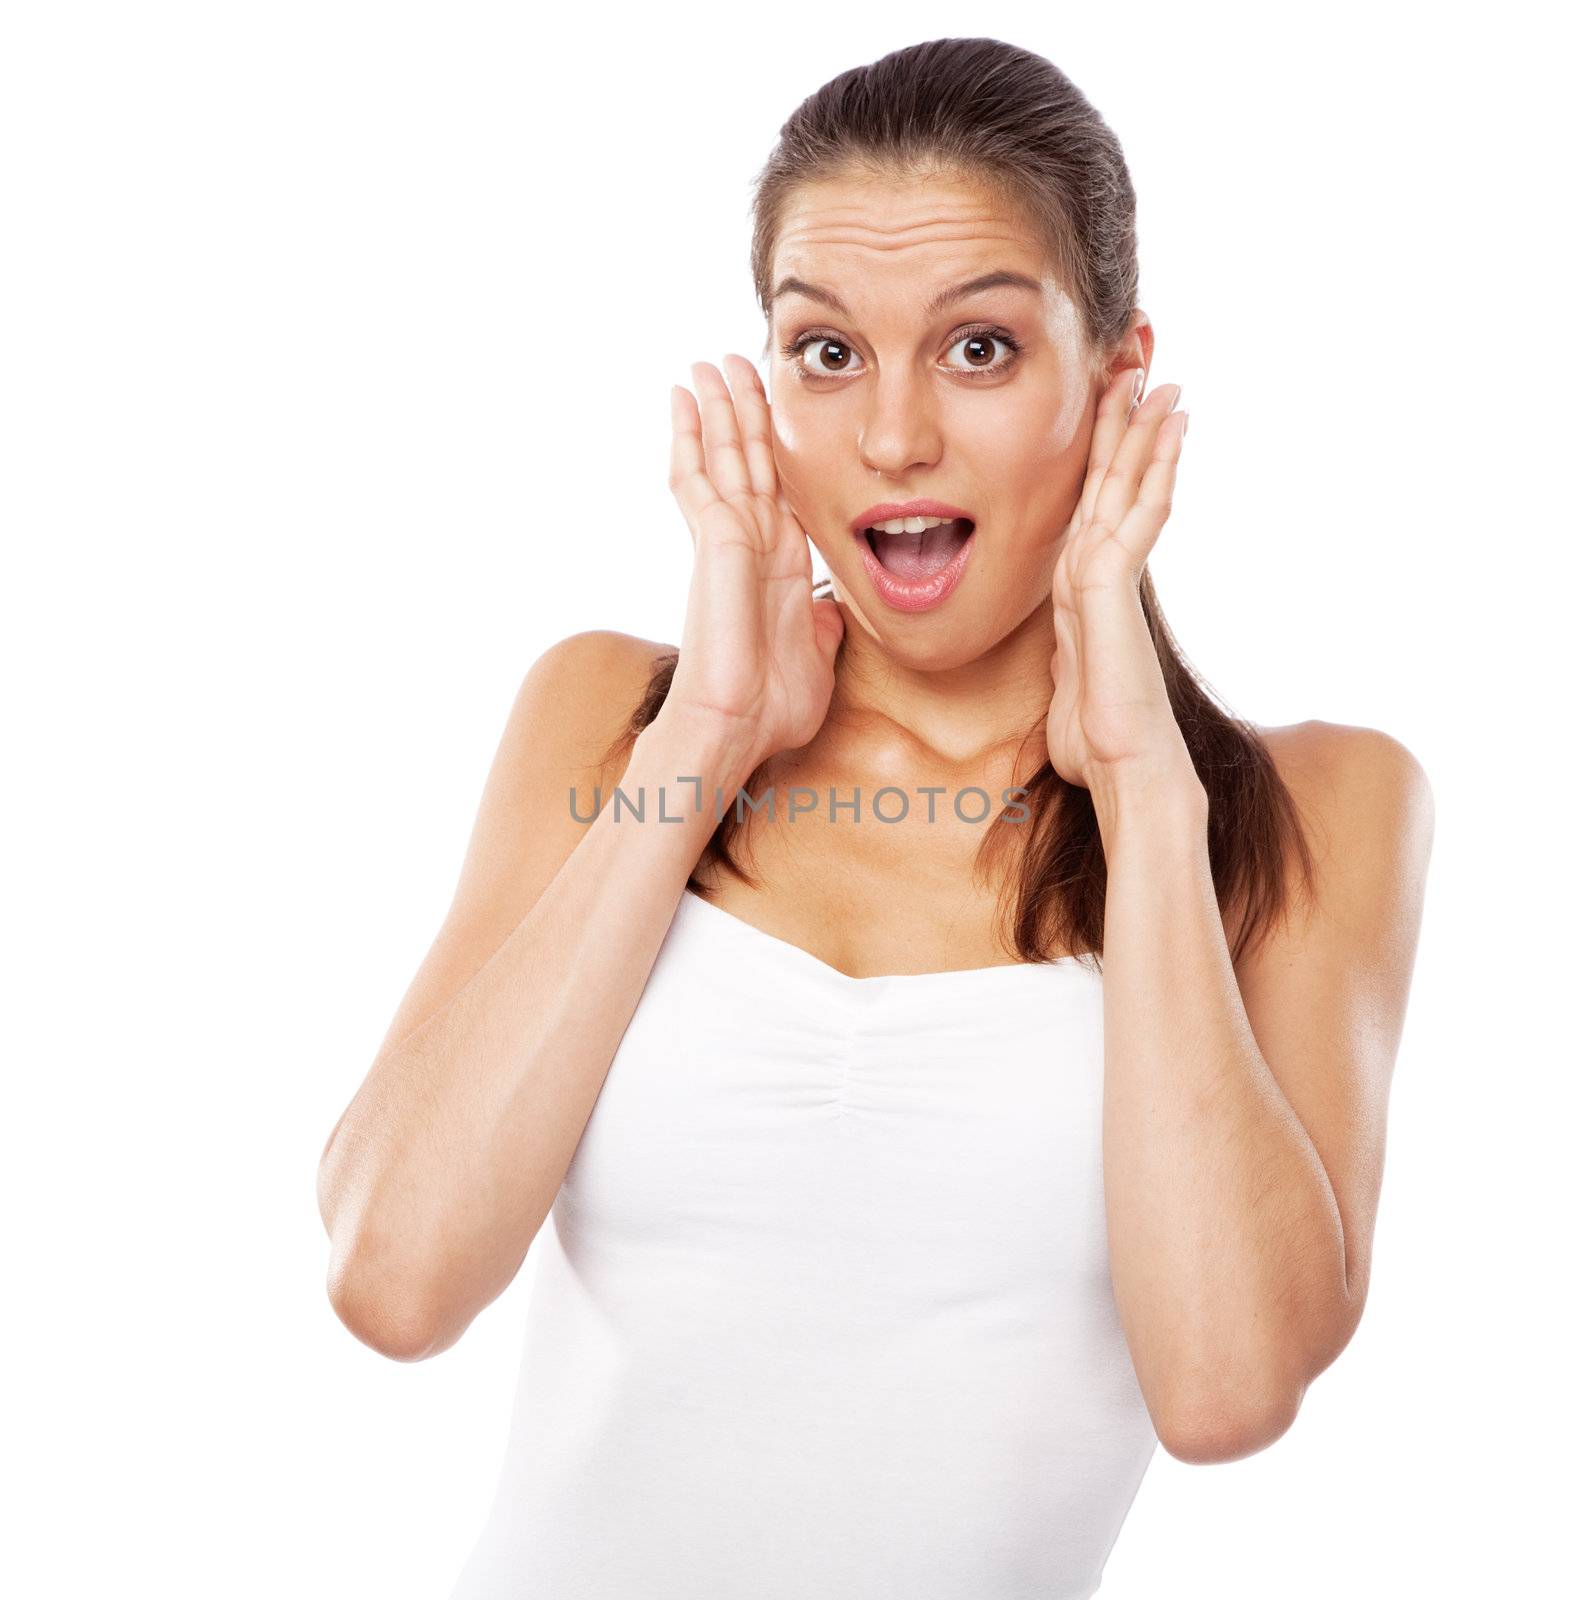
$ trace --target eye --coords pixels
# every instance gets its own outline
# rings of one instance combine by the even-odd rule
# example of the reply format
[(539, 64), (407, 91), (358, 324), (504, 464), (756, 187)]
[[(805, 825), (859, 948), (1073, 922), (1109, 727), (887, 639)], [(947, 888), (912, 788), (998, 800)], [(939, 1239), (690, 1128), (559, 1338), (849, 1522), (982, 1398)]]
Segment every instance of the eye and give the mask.
[[(1014, 338), (1003, 330), (984, 328), (969, 331), (958, 336), (952, 349), (962, 345), (973, 346), (977, 352), (970, 367), (957, 366), (955, 370), (979, 374), (1001, 372), (1013, 364), (1020, 346)], [(994, 347), (998, 345), (1005, 345), (1011, 353), (1003, 359), (995, 359)]]
[[(843, 364), (845, 353), (856, 354), (844, 342), (832, 336), (819, 333), (807, 333), (783, 345), (784, 353), (796, 361), (801, 377), (843, 375), (849, 369)], [(806, 352), (809, 348), (818, 351), (817, 365), (806, 359)]]
[[(847, 343), (834, 335), (818, 331), (808, 331), (781, 345), (782, 353), (795, 363), (797, 375), (804, 380), (846, 375), (861, 369), (845, 364), (856, 353)], [(1014, 335), (1004, 328), (978, 327), (958, 333), (952, 345), (952, 350), (961, 345), (973, 346), (976, 352), (969, 365), (952, 364), (953, 371), (976, 378), (1001, 374), (1013, 366), (1022, 347)], [(995, 346), (1005, 346), (1009, 353), (1002, 359), (995, 359)], [(816, 361), (807, 359), (809, 349), (817, 352)]]

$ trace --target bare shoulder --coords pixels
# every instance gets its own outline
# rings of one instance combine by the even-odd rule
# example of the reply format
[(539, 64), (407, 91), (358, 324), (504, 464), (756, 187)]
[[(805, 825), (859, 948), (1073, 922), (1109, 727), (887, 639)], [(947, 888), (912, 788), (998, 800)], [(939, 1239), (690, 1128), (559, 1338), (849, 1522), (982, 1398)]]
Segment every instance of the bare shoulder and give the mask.
[(1391, 734), (1369, 727), (1314, 720), (1258, 731), (1290, 792), (1315, 817), (1334, 813), (1340, 821), (1373, 798), (1381, 806), (1396, 804), (1428, 812), (1433, 807), (1433, 791), (1424, 767), (1410, 749)]
[(518, 687), (484, 785), (451, 904), (437, 936), (393, 1019), (382, 1048), (416, 1028), (479, 970), (532, 907), (582, 839), (591, 788), (607, 791), (622, 777), (629, 751), (615, 749), (645, 694), (657, 662), (671, 647), (616, 631), (592, 630), (565, 637), (545, 649), (530, 666)]
[(1373, 728), (1314, 720), (1283, 727), (1258, 730), (1296, 807), (1312, 858), (1337, 885), (1391, 878), (1422, 883), (1431, 852), (1435, 820), (1434, 792), (1426, 771), (1409, 747), (1389, 733)]
[(674, 653), (677, 647), (614, 630), (588, 630), (565, 637), (545, 649), (531, 665), (521, 683), (504, 741), (521, 738), (533, 743), (561, 769), (601, 775), (597, 781), (612, 781), (615, 764), (621, 771), (627, 755), (609, 759), (612, 746), (628, 728), (661, 659)]

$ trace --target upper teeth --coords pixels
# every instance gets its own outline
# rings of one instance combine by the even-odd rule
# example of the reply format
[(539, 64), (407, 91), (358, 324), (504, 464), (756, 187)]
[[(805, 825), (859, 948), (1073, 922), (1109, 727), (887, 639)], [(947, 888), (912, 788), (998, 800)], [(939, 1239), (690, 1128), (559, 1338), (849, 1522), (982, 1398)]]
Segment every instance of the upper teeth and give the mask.
[(881, 523), (871, 525), (871, 531), (895, 534), (910, 532), (916, 534), (933, 527), (953, 523), (956, 518), (913, 516), (902, 518), (893, 518)]

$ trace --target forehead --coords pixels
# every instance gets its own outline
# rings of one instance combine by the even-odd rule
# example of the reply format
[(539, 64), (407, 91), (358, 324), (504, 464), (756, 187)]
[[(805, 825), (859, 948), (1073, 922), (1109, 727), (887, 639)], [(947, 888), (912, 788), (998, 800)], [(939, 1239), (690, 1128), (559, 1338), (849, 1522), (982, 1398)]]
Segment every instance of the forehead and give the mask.
[(1027, 219), (1001, 197), (974, 185), (949, 178), (905, 181), (869, 175), (809, 182), (788, 197), (771, 256), (771, 276), (776, 286), (787, 274), (840, 289), (849, 304), (869, 284), (892, 300), (911, 285), (925, 297), (943, 284), (1003, 268), (1032, 276), (1045, 284), (1047, 297), (1062, 294), (1053, 263)]

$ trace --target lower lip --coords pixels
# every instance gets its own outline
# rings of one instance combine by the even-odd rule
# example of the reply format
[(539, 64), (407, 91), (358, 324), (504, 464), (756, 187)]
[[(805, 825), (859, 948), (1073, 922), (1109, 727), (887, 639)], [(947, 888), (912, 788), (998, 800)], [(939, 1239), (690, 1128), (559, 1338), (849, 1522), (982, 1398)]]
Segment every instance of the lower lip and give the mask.
[(880, 598), (892, 608), (907, 612), (923, 612), (941, 604), (956, 587), (968, 562), (977, 535), (975, 526), (952, 559), (943, 567), (927, 578), (914, 582), (901, 579), (882, 565), (869, 544), (865, 531), (855, 534), (864, 566)]

